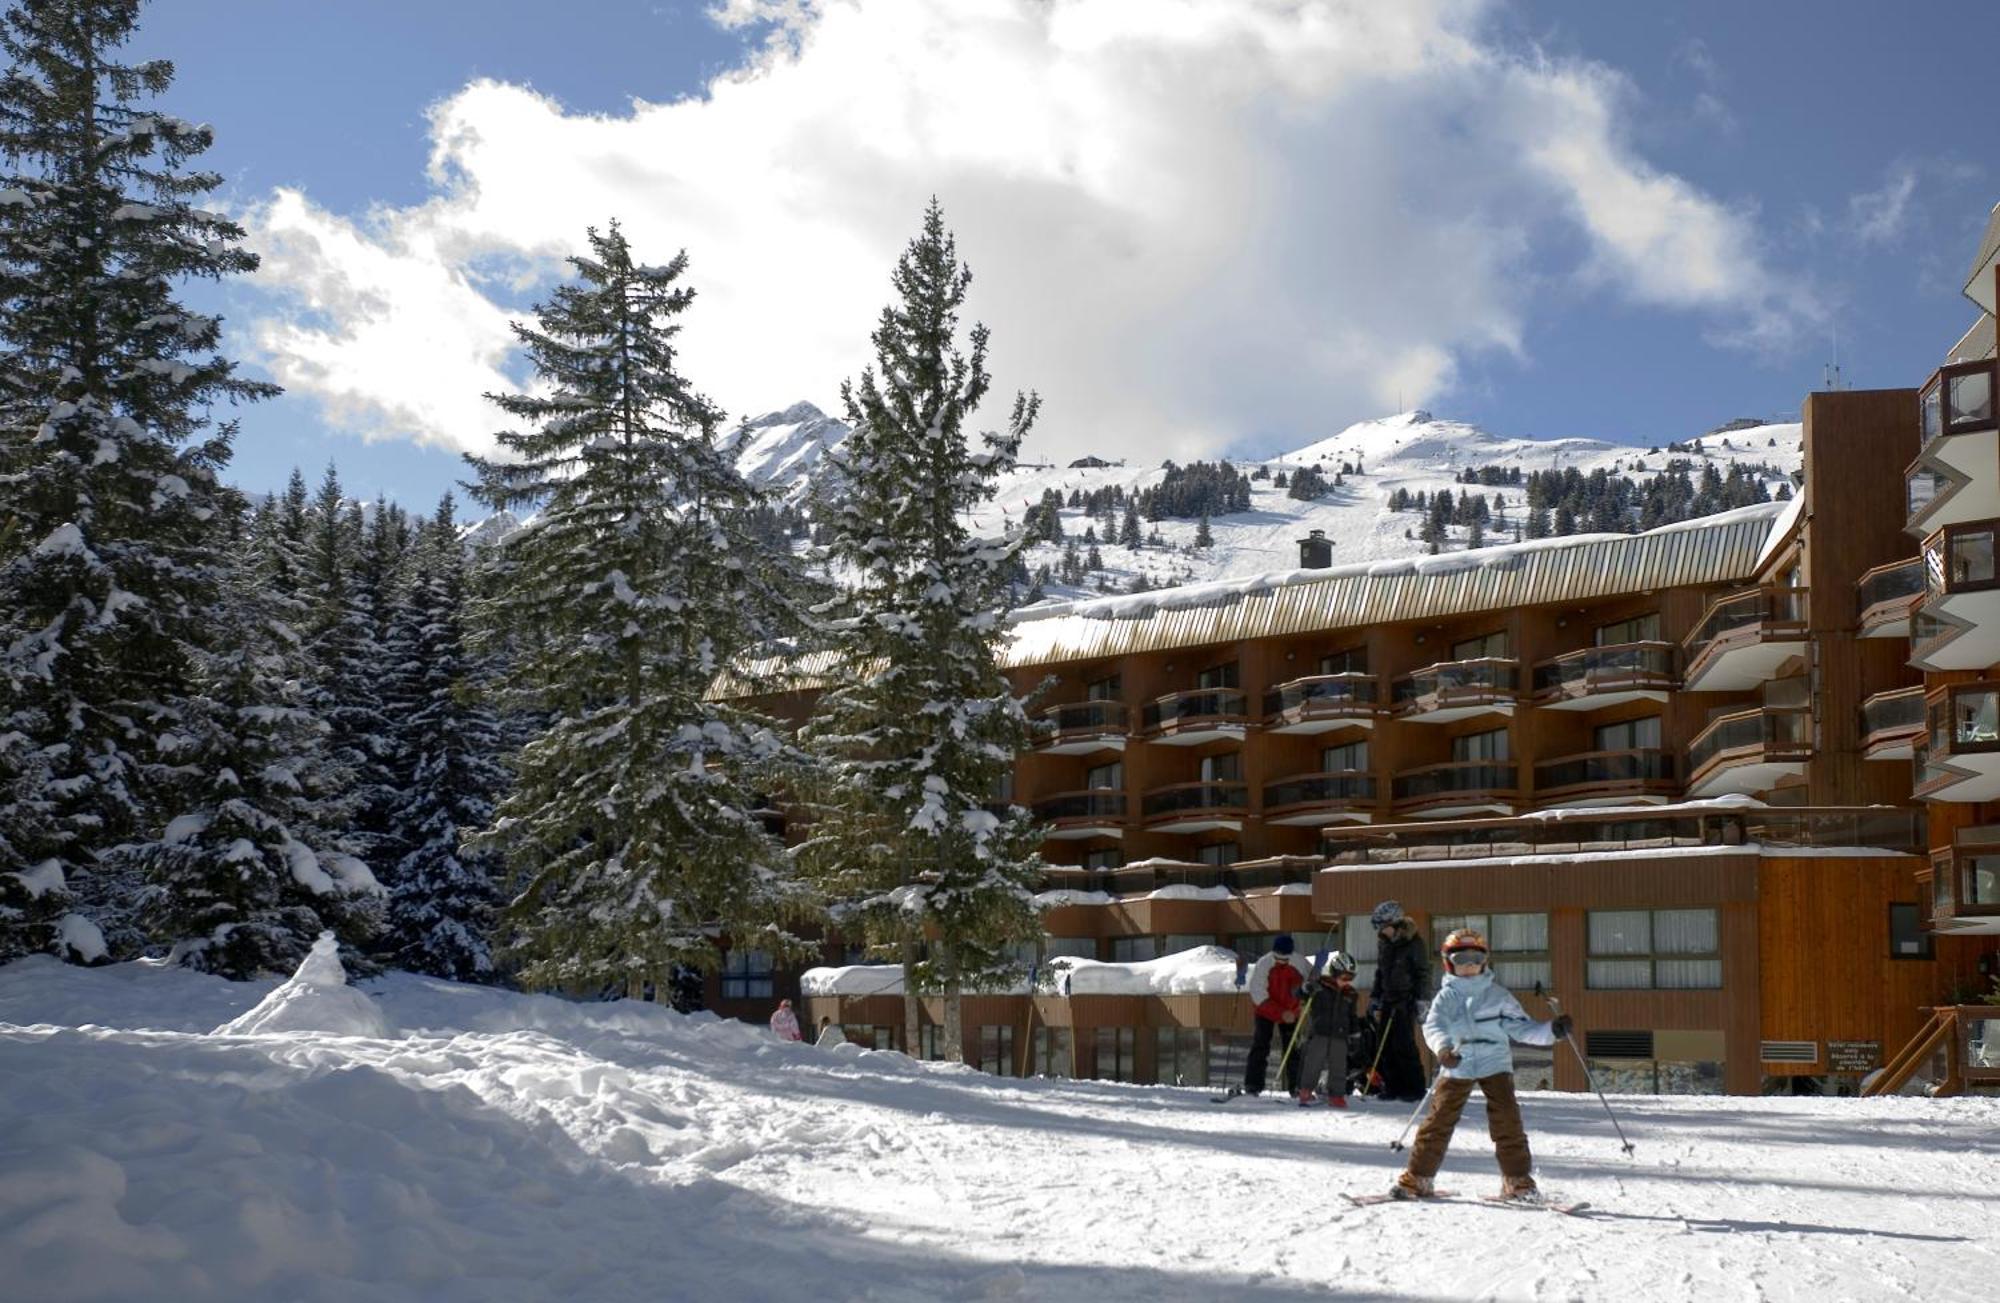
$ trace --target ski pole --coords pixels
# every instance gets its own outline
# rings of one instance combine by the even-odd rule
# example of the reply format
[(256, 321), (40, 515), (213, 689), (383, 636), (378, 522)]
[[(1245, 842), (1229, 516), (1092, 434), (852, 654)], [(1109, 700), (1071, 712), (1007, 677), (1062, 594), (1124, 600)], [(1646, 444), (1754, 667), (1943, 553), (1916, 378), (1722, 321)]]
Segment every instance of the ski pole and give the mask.
[[(1225, 1093), (1220, 1096), (1211, 1096), (1211, 1102), (1218, 1103), (1226, 1102), (1242, 1093), (1242, 1086), (1235, 1078), (1237, 1052), (1241, 1047), (1242, 1041), (1238, 1038), (1225, 1056)], [(1239, 954), (1236, 961), (1235, 987), (1240, 995), (1246, 980), (1246, 960)]]
[(1378, 1070), (1381, 1057), (1388, 1041), (1389, 1032), (1393, 1026), (1395, 1014), (1392, 1010), (1388, 1017), (1382, 1024), (1378, 1033), (1378, 1045), (1368, 1075), (1366, 1084), (1368, 1089), (1375, 1089), (1380, 1081)]
[(1396, 1139), (1390, 1145), (1392, 1151), (1401, 1152), (1404, 1147), (1404, 1139), (1426, 1109), (1438, 1082), (1442, 1077), (1441, 1069), (1432, 1079), (1424, 1095)]
[[(1634, 1155), (1634, 1145), (1627, 1139), (1617, 1118), (1602, 1090), (1598, 1086), (1583, 1053), (1577, 1044), (1572, 1030), (1564, 1036), (1585, 1075), (1586, 1080), (1598, 1097), (1612, 1123), (1621, 1143), (1622, 1150), (1629, 1157)], [(1541, 983), (1537, 982), (1536, 993), (1543, 996), (1557, 1015), (1561, 1015), (1560, 1000), (1551, 994), (1544, 994)]]
[(1299, 1040), (1298, 1032), (1305, 1026), (1312, 1002), (1317, 993), (1317, 990), (1309, 993), (1301, 1009), (1297, 1019), (1291, 1026), (1292, 1030), (1288, 1037), (1286, 1046), (1277, 1069), (1277, 1079), (1283, 1089), (1285, 1068), (1293, 1051)]

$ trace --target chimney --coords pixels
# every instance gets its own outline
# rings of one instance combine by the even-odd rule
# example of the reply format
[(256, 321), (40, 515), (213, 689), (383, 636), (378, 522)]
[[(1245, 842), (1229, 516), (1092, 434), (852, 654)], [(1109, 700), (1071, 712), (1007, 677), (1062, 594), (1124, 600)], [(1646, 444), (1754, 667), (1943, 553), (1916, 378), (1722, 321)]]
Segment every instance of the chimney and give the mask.
[(1329, 568), (1332, 564), (1332, 544), (1322, 529), (1312, 529), (1308, 537), (1297, 540), (1300, 552), (1300, 568), (1311, 569)]

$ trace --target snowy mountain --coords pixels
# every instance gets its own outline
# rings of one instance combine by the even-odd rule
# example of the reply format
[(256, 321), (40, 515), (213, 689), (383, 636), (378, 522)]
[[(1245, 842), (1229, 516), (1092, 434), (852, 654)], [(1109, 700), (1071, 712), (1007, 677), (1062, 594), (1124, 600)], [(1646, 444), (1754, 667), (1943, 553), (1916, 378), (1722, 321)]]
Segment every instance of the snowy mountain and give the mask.
[(746, 421), (739, 432), (738, 469), (752, 483), (777, 491), (787, 502), (798, 502), (827, 452), (839, 445), (850, 432), (848, 426), (803, 400), (787, 408)]
[[(1381, 1299), (1859, 1300), (1991, 1298), (2000, 1251), (1992, 1214), (2000, 1102), (1990, 1098), (1767, 1098), (1521, 1093), (1543, 1187), (1590, 1210), (1570, 1217), (1479, 1202), (1499, 1181), (1478, 1108), (1467, 1111), (1438, 1182), (1462, 1197), (1425, 1207), (1350, 1208), (1340, 1194), (1385, 1190), (1403, 1161), (1391, 1149), (1410, 1108), (1358, 1099), (1349, 1110), (1301, 1109), (1277, 1096), (1210, 1104), (1211, 1087), (1003, 1077), (868, 1049), (782, 1043), (764, 1029), (633, 1001), (587, 1004), (394, 974), (351, 987), (393, 1030), (355, 1028), (342, 1013), (276, 1030), (236, 1024), (275, 984), (225, 981), (153, 961), (86, 970), (37, 956), (0, 969), (0, 1258), (17, 1299), (374, 1300), (396, 1303), (662, 1300), (1230, 1300)], [(1233, 953), (1197, 950), (1125, 969), (1156, 987), (1165, 966), (1200, 990), (1235, 991)], [(1635, 1152), (1622, 1155), (1604, 1109), (1614, 1107)]]

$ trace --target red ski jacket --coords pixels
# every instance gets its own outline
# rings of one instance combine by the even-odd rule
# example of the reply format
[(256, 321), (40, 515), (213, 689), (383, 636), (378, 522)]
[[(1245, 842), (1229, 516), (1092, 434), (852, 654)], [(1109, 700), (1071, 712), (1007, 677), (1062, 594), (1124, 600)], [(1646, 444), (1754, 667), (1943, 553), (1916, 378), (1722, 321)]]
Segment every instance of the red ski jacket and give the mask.
[(1255, 1006), (1255, 1013), (1271, 1021), (1282, 1021), (1286, 1013), (1296, 1013), (1302, 1006), (1298, 993), (1304, 982), (1304, 976), (1292, 962), (1282, 960), (1272, 966), (1268, 979), (1268, 996), (1265, 1001)]

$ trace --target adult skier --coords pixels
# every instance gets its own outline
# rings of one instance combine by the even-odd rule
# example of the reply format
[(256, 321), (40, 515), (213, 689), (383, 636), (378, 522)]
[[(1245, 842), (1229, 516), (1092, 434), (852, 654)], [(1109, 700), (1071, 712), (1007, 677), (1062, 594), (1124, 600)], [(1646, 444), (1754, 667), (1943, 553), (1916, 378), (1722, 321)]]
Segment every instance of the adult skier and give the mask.
[(1307, 1025), (1301, 1032), (1306, 1038), (1299, 1052), (1302, 1062), (1298, 1096), (1301, 1107), (1311, 1105), (1325, 1075), (1325, 1100), (1330, 1107), (1347, 1108), (1348, 1037), (1361, 1021), (1358, 993), (1354, 985), (1355, 960), (1344, 952), (1335, 951), (1328, 959), (1305, 1015)]
[(1415, 1039), (1423, 1016), (1421, 1006), (1431, 992), (1431, 972), (1424, 941), (1397, 901), (1389, 900), (1376, 905), (1370, 920), (1377, 932), (1377, 966), (1370, 994), (1369, 1012), (1384, 1040), (1379, 1053), (1383, 1100), (1416, 1102), (1425, 1096), (1425, 1076)]
[(768, 1021), (772, 1030), (781, 1040), (796, 1042), (802, 1039), (801, 1028), (789, 998), (781, 999), (778, 1008)]
[[(1279, 1027), (1285, 1027), (1288, 1040), (1295, 1026), (1301, 1004), (1299, 993), (1307, 978), (1306, 968), (1294, 957), (1295, 943), (1291, 934), (1278, 934), (1273, 940), (1271, 950), (1257, 961), (1250, 973), (1248, 986), (1255, 1016), (1252, 1044), (1247, 1057), (1243, 1090), (1247, 1095), (1261, 1095), (1266, 1084), (1267, 1066), (1274, 1035)], [(1296, 1057), (1285, 1059), (1283, 1085), (1288, 1092), (1296, 1090), (1298, 1067)]]
[(1527, 1201), (1538, 1197), (1531, 1154), (1516, 1094), (1510, 1042), (1550, 1046), (1571, 1032), (1571, 1020), (1566, 1013), (1547, 1023), (1529, 1018), (1513, 995), (1494, 982), (1489, 970), (1487, 939), (1475, 928), (1452, 931), (1441, 949), (1447, 975), (1424, 1020), (1424, 1036), (1441, 1064), (1429, 1111), (1412, 1144), (1408, 1164), (1390, 1193), (1400, 1199), (1434, 1197), (1433, 1178), (1440, 1167), (1461, 1113), (1475, 1083), (1484, 1097), (1489, 1129), (1503, 1179), (1500, 1198)]

